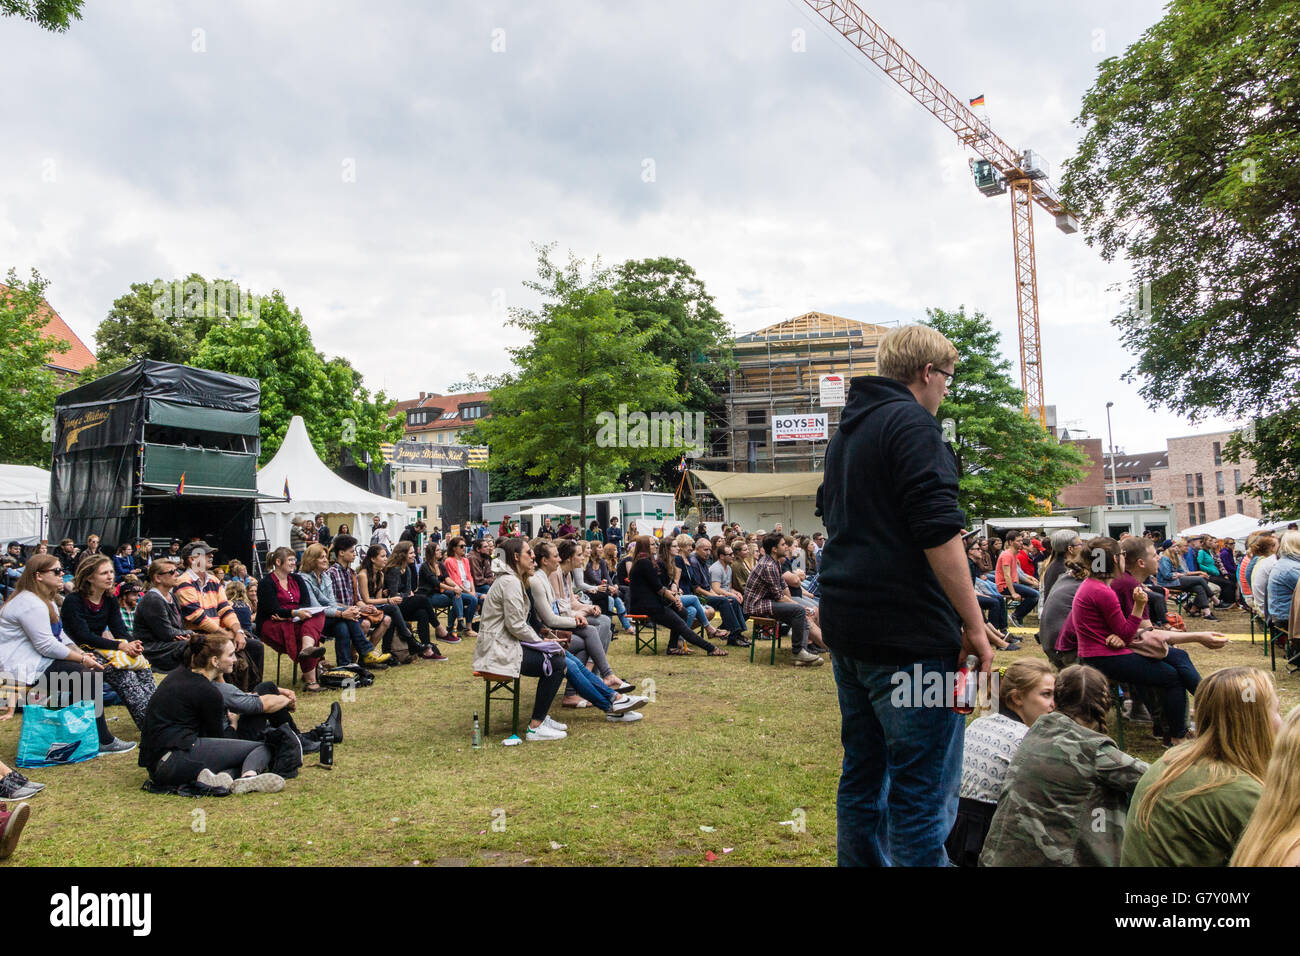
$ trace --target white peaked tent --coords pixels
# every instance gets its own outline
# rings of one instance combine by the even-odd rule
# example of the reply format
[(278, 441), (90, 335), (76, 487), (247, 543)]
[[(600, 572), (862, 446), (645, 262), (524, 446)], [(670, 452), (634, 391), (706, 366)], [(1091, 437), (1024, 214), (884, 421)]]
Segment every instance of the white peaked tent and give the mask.
[(9, 540), (17, 539), (26, 544), (44, 539), (49, 517), (50, 472), (34, 466), (1, 464), (0, 469), (0, 539), (0, 547)]
[[(409, 509), (405, 502), (375, 494), (354, 485), (333, 473), (320, 459), (311, 443), (302, 418), (294, 415), (281, 446), (271, 461), (259, 469), (257, 480), (259, 493), (281, 499), (276, 501), (262, 500), (260, 507), (270, 547), (288, 546), (290, 542), (290, 522), (323, 513), (332, 531), (336, 531), (340, 521), (348, 523), (363, 547), (369, 543), (373, 515), (388, 523), (390, 540), (395, 542), (404, 527)], [(287, 481), (290, 501), (283, 501)]]

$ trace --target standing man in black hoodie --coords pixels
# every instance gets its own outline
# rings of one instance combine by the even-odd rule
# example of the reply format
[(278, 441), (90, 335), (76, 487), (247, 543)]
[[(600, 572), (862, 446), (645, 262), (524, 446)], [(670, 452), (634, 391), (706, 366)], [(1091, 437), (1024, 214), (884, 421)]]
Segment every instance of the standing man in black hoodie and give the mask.
[[(821, 627), (831, 652), (841, 711), (844, 758), (837, 800), (837, 848), (839, 865), (947, 866), (944, 844), (955, 818), (962, 765), (964, 717), (952, 709), (951, 675), (968, 654), (977, 657), (980, 671), (988, 672), (993, 654), (970, 576), (961, 535), (966, 519), (959, 507), (957, 461), (935, 417), (955, 372), (958, 351), (940, 332), (916, 324), (892, 330), (880, 341), (877, 359), (880, 376), (855, 377), (837, 431), (828, 445), (818, 504), (829, 534), (821, 562)], [(943, 694), (922, 692), (942, 680)]]

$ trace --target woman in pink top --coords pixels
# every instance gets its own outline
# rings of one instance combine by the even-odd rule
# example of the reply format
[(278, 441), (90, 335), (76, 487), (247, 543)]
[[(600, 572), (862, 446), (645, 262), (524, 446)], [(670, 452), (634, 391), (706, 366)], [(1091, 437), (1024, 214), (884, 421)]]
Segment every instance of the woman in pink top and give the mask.
[(472, 631), (472, 622), (478, 607), (479, 597), (474, 585), (471, 566), (467, 553), (465, 540), (461, 537), (453, 537), (448, 543), (444, 566), (448, 583), (460, 591), (453, 598), (458, 598), (463, 609), (458, 625), (462, 633), (470, 632), (470, 636), (477, 636)]
[(1074, 597), (1069, 624), (1076, 637), (1079, 663), (1094, 667), (1113, 681), (1148, 686), (1163, 696), (1166, 720), (1173, 744), (1181, 743), (1186, 738), (1187, 692), (1194, 692), (1200, 681), (1199, 675), (1184, 654), (1175, 659), (1158, 660), (1135, 653), (1130, 646), (1143, 628), (1142, 616), (1148, 597), (1142, 587), (1135, 588), (1132, 613), (1125, 615), (1118, 597), (1107, 583), (1121, 571), (1119, 544), (1113, 538), (1104, 537), (1087, 542), (1091, 552), (1085, 555), (1088, 573)]

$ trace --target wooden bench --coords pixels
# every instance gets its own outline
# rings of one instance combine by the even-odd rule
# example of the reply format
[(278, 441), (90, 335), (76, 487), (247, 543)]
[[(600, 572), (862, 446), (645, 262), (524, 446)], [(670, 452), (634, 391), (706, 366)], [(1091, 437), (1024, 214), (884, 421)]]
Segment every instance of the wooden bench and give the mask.
[[(639, 655), (643, 648), (649, 648), (652, 654), (657, 655), (657, 624), (645, 614), (628, 614), (633, 623), (634, 643), (634, 653)], [(642, 638), (642, 631), (648, 628), (652, 634), (649, 639)]]
[(482, 729), (485, 736), (490, 732), (490, 709), (492, 700), (504, 701), (508, 699), (512, 701), (512, 733), (518, 735), (520, 691), (519, 678), (474, 670), (472, 675), (485, 681), (484, 714)]
[(776, 652), (781, 643), (781, 628), (779, 623), (775, 618), (758, 617), (750, 617), (752, 624), (750, 652), (750, 658), (751, 664), (755, 659), (755, 649), (759, 640), (765, 639), (771, 641), (770, 664), (774, 666)]

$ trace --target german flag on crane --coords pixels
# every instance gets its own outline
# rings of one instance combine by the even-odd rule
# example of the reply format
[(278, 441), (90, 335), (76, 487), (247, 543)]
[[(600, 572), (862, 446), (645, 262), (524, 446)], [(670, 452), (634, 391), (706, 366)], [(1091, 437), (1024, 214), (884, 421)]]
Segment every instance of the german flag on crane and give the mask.
[(984, 95), (980, 93), (980, 95), (969, 100), (970, 107), (982, 106), (984, 105), (985, 99)]

